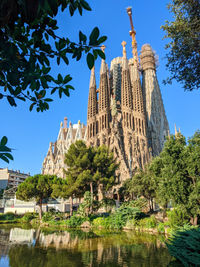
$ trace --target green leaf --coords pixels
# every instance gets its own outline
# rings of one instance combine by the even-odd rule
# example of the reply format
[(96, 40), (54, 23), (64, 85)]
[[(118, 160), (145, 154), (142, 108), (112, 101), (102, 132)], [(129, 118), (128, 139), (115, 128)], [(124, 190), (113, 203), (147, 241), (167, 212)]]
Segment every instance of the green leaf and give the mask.
[(61, 74), (58, 74), (58, 80), (61, 84), (63, 82), (63, 78)]
[(82, 8), (79, 4), (78, 7), (79, 13), (82, 17)]
[(106, 59), (105, 54), (102, 50), (98, 49), (96, 49), (97, 52), (100, 57), (105, 60)]
[(6, 136), (3, 136), (0, 143), (1, 146), (5, 146), (6, 145), (8, 140)]
[(11, 160), (13, 160), (13, 156), (9, 153), (4, 153), (5, 156)]
[(62, 88), (59, 88), (59, 96), (61, 99), (63, 90)]
[(57, 63), (59, 66), (60, 62), (60, 57), (58, 55), (57, 59)]
[(86, 1), (82, 0), (81, 0), (81, 4), (84, 9), (90, 11), (92, 10), (88, 3)]
[(51, 90), (51, 94), (55, 93), (55, 91), (59, 88), (56, 87)]
[(87, 58), (87, 64), (90, 70), (91, 68), (92, 70), (92, 68), (94, 65), (94, 56), (90, 53), (88, 53)]
[(7, 96), (7, 99), (10, 105), (13, 106), (17, 106), (15, 101), (13, 97), (9, 96)]
[(97, 45), (97, 40), (99, 36), (99, 31), (98, 27), (95, 27), (90, 35), (89, 39), (90, 41), (89, 40), (89, 45)]
[(62, 58), (67, 65), (69, 64), (69, 61), (67, 57), (66, 56), (62, 56)]
[(84, 45), (86, 43), (87, 39), (86, 35), (84, 35), (80, 30), (79, 32), (79, 40), (80, 44), (83, 40)]
[(47, 102), (52, 102), (53, 100), (54, 99), (47, 98), (43, 100)]
[(74, 90), (74, 87), (70, 85), (68, 85), (65, 87), (73, 90)]
[(99, 45), (103, 43), (107, 40), (107, 37), (105, 36), (103, 36), (99, 38), (97, 42), (98, 46)]
[(47, 68), (45, 67), (42, 68), (43, 74), (47, 74), (51, 69), (50, 67)]
[(32, 103), (29, 108), (29, 111), (32, 111), (33, 108), (36, 103)]
[(65, 88), (63, 91), (65, 95), (69, 97), (70, 96), (68, 88)]
[(0, 93), (0, 99), (4, 98), (3, 97), (3, 94)]
[(9, 160), (2, 154), (0, 154), (0, 158), (6, 162), (9, 163)]
[(72, 80), (72, 77), (70, 75), (66, 75), (64, 79), (64, 83), (67, 83)]
[(60, 50), (65, 48), (66, 44), (66, 40), (63, 38), (64, 39), (60, 39), (59, 42), (59, 48)]

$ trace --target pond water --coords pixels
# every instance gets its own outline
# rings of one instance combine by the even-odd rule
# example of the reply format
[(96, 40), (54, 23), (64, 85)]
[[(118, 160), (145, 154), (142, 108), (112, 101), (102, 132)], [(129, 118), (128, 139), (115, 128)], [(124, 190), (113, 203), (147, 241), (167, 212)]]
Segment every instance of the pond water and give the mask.
[(113, 232), (80, 230), (58, 231), (50, 229), (40, 230), (42, 229), (28, 229), (5, 227), (0, 226), (0, 267), (77, 267), (86, 266), (90, 267), (94, 266), (103, 267), (164, 267), (170, 262), (171, 258), (164, 244), (164, 237), (141, 233), (136, 233), (132, 231), (123, 232), (119, 231)]

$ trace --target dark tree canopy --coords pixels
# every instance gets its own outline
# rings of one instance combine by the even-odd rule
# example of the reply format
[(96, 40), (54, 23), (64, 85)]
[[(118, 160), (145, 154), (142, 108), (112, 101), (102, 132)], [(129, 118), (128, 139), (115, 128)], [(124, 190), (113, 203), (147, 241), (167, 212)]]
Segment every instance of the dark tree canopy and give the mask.
[(29, 201), (34, 198), (39, 205), (40, 207), (40, 220), (42, 217), (42, 201), (51, 197), (52, 195), (53, 189), (53, 185), (61, 183), (61, 178), (58, 178), (54, 175), (45, 175), (40, 174), (29, 177), (22, 183), (18, 186), (16, 194), (17, 199), (23, 200), (25, 201)]
[[(58, 12), (64, 12), (69, 13), (72, 17), (76, 11), (82, 16), (83, 11), (91, 11), (91, 8), (85, 0), (41, 0), (1, 0), (0, 3), (0, 100), (6, 98), (8, 102), (11, 106), (16, 107), (18, 101), (29, 101), (30, 105), (29, 109), (30, 111), (35, 107), (37, 112), (42, 112), (49, 109), (49, 103), (53, 101), (52, 94), (57, 93), (61, 99), (63, 95), (69, 97), (70, 91), (74, 89), (72, 85), (69, 84), (72, 79), (69, 73), (64, 77), (59, 73), (55, 78), (51, 74), (52, 65), (56, 64), (59, 65), (61, 60), (68, 66), (70, 59), (79, 61), (84, 53), (87, 55), (87, 64), (90, 69), (93, 67), (94, 63), (98, 56), (105, 59), (105, 54), (99, 47), (108, 37), (100, 35), (99, 29), (95, 26), (88, 39), (86, 35), (79, 31), (79, 43), (74, 42), (75, 36), (58, 36), (55, 31), (60, 28), (57, 22), (57, 18)], [(8, 163), (12, 159), (11, 149), (0, 144), (0, 158)], [(5, 139), (3, 138), (3, 144)]]
[(173, 79), (183, 84), (184, 89), (190, 91), (194, 89), (198, 89), (200, 86), (200, 20), (200, 0), (172, 0), (168, 7), (173, 16), (174, 20), (172, 21), (166, 21), (166, 24), (162, 26), (166, 33), (165, 38), (171, 38), (170, 42), (167, 44), (166, 48), (168, 49), (167, 60), (167, 67), (171, 74), (171, 76), (165, 81), (171, 83)]
[(68, 65), (69, 63), (69, 58), (80, 60), (83, 53), (87, 53), (87, 63), (90, 69), (93, 67), (95, 59), (99, 56), (105, 59), (105, 56), (99, 47), (107, 38), (104, 36), (100, 37), (99, 29), (95, 26), (88, 39), (86, 35), (79, 31), (79, 43), (73, 42), (74, 36), (70, 36), (64, 37), (56, 35), (56, 31), (59, 27), (56, 17), (59, 12), (69, 12), (72, 17), (77, 10), (81, 16), (84, 10), (90, 11), (91, 9), (88, 3), (84, 0), (59, 0), (55, 1), (49, 0), (32, 0), (28, 1), (24, 0), (2, 0), (0, 3), (0, 99), (6, 98), (11, 106), (17, 106), (16, 99), (24, 101), (30, 100), (30, 112), (35, 105), (37, 111), (49, 110), (49, 103), (54, 99), (50, 96), (56, 92), (60, 98), (64, 95), (69, 96), (69, 92), (73, 87), (69, 83), (72, 79), (69, 73), (64, 77), (60, 74), (55, 77), (51, 76), (51, 69), (55, 60), (59, 66), (61, 59)]

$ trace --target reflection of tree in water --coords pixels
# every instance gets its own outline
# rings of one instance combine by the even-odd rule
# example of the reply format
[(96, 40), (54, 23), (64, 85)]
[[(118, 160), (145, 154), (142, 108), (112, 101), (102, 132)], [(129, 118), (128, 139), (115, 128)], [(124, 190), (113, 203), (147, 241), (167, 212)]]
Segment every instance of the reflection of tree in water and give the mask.
[(77, 267), (81, 266), (98, 267), (122, 267), (130, 266), (135, 267), (153, 267), (157, 266), (162, 267), (167, 266), (171, 258), (166, 249), (156, 236), (145, 234), (138, 234), (131, 232), (124, 232), (116, 234), (110, 233), (112, 234), (103, 233), (99, 231), (86, 233), (82, 231), (63, 231), (65, 232), (46, 234), (40, 233), (39, 239), (35, 247), (26, 245), (12, 246), (9, 253), (10, 267)]
[(60, 250), (56, 251), (56, 250), (51, 248), (47, 249), (39, 247), (31, 247), (27, 245), (19, 245), (14, 247), (12, 247), (9, 252), (9, 259), (10, 267), (69, 267), (78, 267), (83, 266), (81, 262), (82, 256), (81, 258), (81, 253), (69, 253), (65, 250)]

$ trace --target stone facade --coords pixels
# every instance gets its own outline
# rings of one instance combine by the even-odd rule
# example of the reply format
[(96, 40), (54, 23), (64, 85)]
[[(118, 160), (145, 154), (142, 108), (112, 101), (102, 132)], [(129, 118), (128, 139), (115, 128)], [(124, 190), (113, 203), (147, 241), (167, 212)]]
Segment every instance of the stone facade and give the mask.
[[(161, 94), (156, 74), (155, 57), (150, 45), (143, 45), (139, 61), (135, 35), (136, 35), (133, 25), (131, 7), (127, 11), (130, 19), (131, 27), (130, 35), (132, 39), (132, 50), (133, 58), (127, 59), (126, 51), (126, 42), (122, 42), (123, 51), (121, 57), (114, 58), (111, 62), (110, 70), (104, 59), (102, 60), (100, 70), (100, 82), (97, 89), (94, 67), (91, 71), (89, 89), (87, 118), (87, 127), (82, 124), (74, 125), (70, 124), (68, 129), (66, 117), (63, 126), (62, 122), (56, 143), (50, 143), (49, 149), (43, 163), (42, 174), (54, 174), (60, 177), (64, 177), (62, 168), (66, 168), (64, 161), (64, 155), (67, 151), (70, 145), (78, 139), (86, 141), (87, 145), (98, 146), (104, 144), (110, 148), (120, 163), (120, 167), (118, 173), (120, 183), (131, 177), (136, 170), (143, 167), (149, 161), (152, 156), (156, 156), (161, 152), (166, 135), (170, 132), (165, 112)], [(105, 46), (101, 46), (104, 52)]]
[(75, 142), (77, 140), (85, 140), (86, 142), (86, 127), (85, 125), (80, 123), (80, 121), (76, 124), (69, 123), (69, 128), (67, 128), (67, 118), (64, 118), (64, 127), (62, 122), (61, 121), (58, 137), (55, 143), (51, 142), (50, 143), (48, 151), (46, 156), (44, 159), (42, 167), (42, 174), (53, 174), (58, 176), (59, 177), (64, 178), (64, 174), (63, 169), (64, 167), (66, 170), (66, 166), (64, 163), (64, 156), (71, 144)]
[[(126, 54), (126, 42), (122, 41), (123, 51), (123, 56), (112, 59), (110, 70), (104, 59), (101, 63), (99, 88), (97, 90), (94, 67), (91, 72), (89, 91), (87, 119), (87, 144), (92, 146), (107, 145), (117, 158), (120, 163), (120, 167), (118, 173), (120, 182), (122, 182), (130, 177), (137, 169), (142, 168), (150, 159), (152, 155), (155, 156), (161, 152), (166, 135), (168, 134), (169, 128), (164, 108), (160, 90), (156, 75), (155, 60), (153, 51), (149, 45), (143, 45), (140, 59), (140, 63), (137, 51), (137, 43), (135, 37), (136, 33), (134, 29), (131, 15), (132, 11), (129, 7), (127, 11), (130, 18), (131, 26), (132, 48), (133, 58), (128, 60)], [(103, 45), (102, 50), (106, 48)]]

